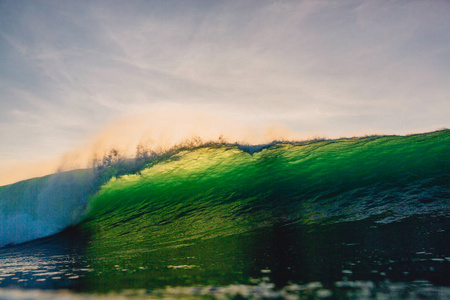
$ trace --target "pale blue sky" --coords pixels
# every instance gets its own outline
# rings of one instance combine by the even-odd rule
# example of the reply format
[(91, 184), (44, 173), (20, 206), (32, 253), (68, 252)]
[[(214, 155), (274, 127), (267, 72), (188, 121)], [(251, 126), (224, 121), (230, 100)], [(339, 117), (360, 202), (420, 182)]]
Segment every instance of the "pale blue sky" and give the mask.
[(369, 134), (402, 134), (427, 131), (450, 126), (450, 1), (14, 1), (0, 1), (0, 165), (26, 160), (51, 158), (74, 148), (114, 120), (151, 110), (153, 106), (178, 103), (257, 125), (281, 124), (305, 138), (315, 135), (333, 137)]

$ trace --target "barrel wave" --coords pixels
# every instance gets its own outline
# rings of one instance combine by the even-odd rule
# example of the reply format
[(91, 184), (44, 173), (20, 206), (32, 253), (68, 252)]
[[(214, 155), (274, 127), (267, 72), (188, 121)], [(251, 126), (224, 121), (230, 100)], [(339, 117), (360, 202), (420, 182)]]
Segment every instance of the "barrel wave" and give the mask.
[[(300, 143), (274, 143), (263, 148), (234, 145), (210, 145), (193, 149), (182, 150), (164, 160), (150, 165), (139, 173), (114, 178), (102, 187), (98, 194), (90, 199), (89, 214), (83, 225), (93, 230), (99, 228), (111, 235), (140, 236), (144, 232), (153, 232), (149, 227), (160, 228), (162, 223), (174, 239), (159, 238), (154, 242), (174, 244), (181, 243), (185, 236), (182, 231), (189, 231), (189, 236), (203, 238), (246, 232), (254, 227), (282, 220), (289, 223), (340, 222), (364, 219), (371, 216), (381, 222), (393, 222), (412, 215), (433, 213), (438, 215), (446, 212), (449, 196), (449, 131), (403, 137), (386, 136)], [(181, 230), (180, 235), (174, 235), (172, 230)], [(252, 153), (256, 149), (260, 151)]]
[(210, 143), (195, 147), (185, 147), (147, 160), (139, 169), (119, 174), (113, 164), (104, 170), (102, 181), (93, 170), (75, 171), (27, 181), (0, 188), (1, 245), (18, 243), (52, 234), (69, 227), (53, 239), (82, 240), (83, 264), (89, 265), (89, 269), (76, 284), (75, 288), (96, 292), (147, 287), (163, 289), (169, 286), (229, 286), (234, 284), (255, 285), (269, 282), (278, 288), (317, 281), (332, 291), (342, 279), (405, 282), (428, 281), (439, 286), (450, 286), (448, 279), (449, 262), (450, 136), (450, 129), (406, 136), (383, 136), (302, 142), (276, 142), (262, 146)]

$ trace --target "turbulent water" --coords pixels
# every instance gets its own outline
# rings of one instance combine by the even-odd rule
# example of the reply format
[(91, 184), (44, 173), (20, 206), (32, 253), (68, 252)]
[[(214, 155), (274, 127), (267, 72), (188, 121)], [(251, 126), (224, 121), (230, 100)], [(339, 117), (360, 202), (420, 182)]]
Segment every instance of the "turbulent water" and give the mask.
[(335, 298), (412, 298), (423, 297), (450, 298), (450, 129), (430, 133), (406, 136), (382, 136), (297, 143), (274, 143), (263, 146), (213, 144), (181, 149), (150, 159), (141, 167), (118, 177), (118, 168), (112, 164), (100, 174), (94, 170), (79, 170), (21, 182), (0, 188), (0, 246), (6, 246), (0, 249), (0, 298), (37, 298), (118, 297), (162, 297)]

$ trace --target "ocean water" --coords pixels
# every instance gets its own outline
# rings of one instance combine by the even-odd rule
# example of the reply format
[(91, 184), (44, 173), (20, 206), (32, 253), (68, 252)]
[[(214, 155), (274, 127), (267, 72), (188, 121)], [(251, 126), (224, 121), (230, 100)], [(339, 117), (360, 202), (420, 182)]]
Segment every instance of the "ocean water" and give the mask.
[(359, 138), (302, 142), (280, 142), (259, 146), (213, 143), (195, 147), (187, 147), (135, 161), (108, 161), (99, 168), (62, 173), (25, 181), (0, 188), (0, 299), (195, 298), (340, 299), (450, 299), (450, 129), (407, 136), (375, 136)]

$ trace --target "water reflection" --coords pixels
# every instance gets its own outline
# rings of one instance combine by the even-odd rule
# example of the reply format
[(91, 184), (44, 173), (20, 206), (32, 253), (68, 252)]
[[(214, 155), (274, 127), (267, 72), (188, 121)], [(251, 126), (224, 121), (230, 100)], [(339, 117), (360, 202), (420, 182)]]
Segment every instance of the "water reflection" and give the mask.
[(86, 276), (89, 272), (93, 272), (83, 255), (87, 238), (75, 229), (70, 229), (61, 234), (35, 241), (19, 245), (6, 247), (0, 249), (0, 287), (35, 289), (59, 289), (63, 288), (76, 289), (80, 284), (80, 279)]
[(287, 293), (296, 286), (296, 294), (315, 281), (321, 287), (310, 290), (336, 293), (336, 290), (348, 290), (352, 282), (370, 282), (372, 286), (363, 288), (377, 291), (386, 281), (411, 287), (425, 281), (432, 286), (450, 286), (450, 260), (448, 256), (449, 242), (448, 236), (449, 226), (445, 218), (410, 218), (397, 223), (381, 224), (371, 220), (323, 225), (306, 225), (278, 217), (260, 227), (248, 228), (247, 232), (204, 239), (185, 235), (182, 245), (157, 244), (149, 231), (144, 239), (136, 240), (134, 235), (124, 235), (111, 240), (100, 233), (89, 235), (78, 227), (55, 236), (21, 245), (0, 249), (0, 287), (27, 289), (66, 289), (79, 292), (121, 293), (125, 290), (145, 290), (145, 294), (172, 293), (167, 286), (178, 287), (178, 292), (191, 294), (197, 291), (213, 288), (210, 292), (223, 290), (230, 294), (229, 288), (241, 286), (248, 294), (267, 287), (276, 294), (283, 290)]

